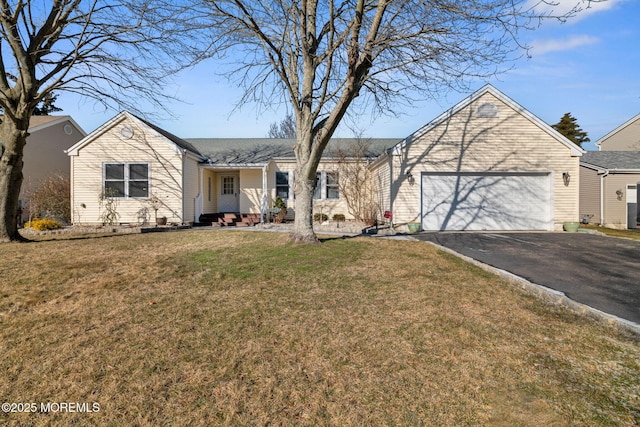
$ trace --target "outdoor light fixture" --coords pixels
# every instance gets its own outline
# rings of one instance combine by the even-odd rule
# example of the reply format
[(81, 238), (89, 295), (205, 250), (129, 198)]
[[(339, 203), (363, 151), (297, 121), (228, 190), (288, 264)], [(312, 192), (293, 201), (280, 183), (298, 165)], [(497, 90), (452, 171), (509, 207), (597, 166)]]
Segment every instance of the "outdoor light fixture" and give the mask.
[(569, 172), (563, 172), (562, 176), (563, 180), (565, 186), (568, 186), (570, 182), (571, 177)]
[(621, 201), (623, 197), (623, 191), (620, 189), (616, 190), (616, 192), (617, 200)]
[(411, 172), (409, 170), (406, 175), (410, 185), (413, 185), (415, 182), (415, 180)]

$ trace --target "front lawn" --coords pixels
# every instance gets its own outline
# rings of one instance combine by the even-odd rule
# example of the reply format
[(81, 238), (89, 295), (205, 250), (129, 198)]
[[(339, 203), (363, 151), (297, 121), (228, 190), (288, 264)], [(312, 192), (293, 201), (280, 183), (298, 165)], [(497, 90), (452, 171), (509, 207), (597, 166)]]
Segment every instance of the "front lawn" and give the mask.
[(640, 229), (617, 229), (602, 227), (594, 225), (581, 225), (580, 227), (590, 230), (594, 230), (609, 236), (614, 237), (627, 238), (631, 239), (640, 240)]
[(421, 242), (387, 240), (372, 238), (331, 239), (318, 246), (290, 246), (284, 233), (194, 230), (179, 232), (61, 240), (0, 245), (0, 390), (2, 402), (98, 403), (99, 412), (0, 413), (0, 424), (27, 425), (292, 425), (403, 425), (499, 425), (503, 426), (580, 425), (637, 425), (640, 421), (640, 347), (636, 338), (561, 308), (543, 304), (514, 285)]

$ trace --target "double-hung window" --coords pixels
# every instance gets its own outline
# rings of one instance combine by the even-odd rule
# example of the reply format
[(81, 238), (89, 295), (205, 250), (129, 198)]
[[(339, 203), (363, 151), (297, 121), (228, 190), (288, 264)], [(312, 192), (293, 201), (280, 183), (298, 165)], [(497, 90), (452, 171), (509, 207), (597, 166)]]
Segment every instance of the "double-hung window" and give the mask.
[(326, 199), (338, 199), (339, 197), (338, 176), (338, 172), (326, 172)]
[(316, 185), (313, 198), (317, 200), (326, 199), (339, 199), (338, 174), (337, 172), (327, 172), (323, 171), (321, 172), (317, 172), (316, 177)]
[(149, 197), (149, 165), (146, 163), (110, 163), (104, 165), (104, 190), (105, 194), (112, 197), (125, 198), (145, 198)]
[(283, 200), (289, 200), (289, 190), (290, 186), (289, 181), (289, 172), (280, 172), (276, 171), (276, 197), (280, 197)]

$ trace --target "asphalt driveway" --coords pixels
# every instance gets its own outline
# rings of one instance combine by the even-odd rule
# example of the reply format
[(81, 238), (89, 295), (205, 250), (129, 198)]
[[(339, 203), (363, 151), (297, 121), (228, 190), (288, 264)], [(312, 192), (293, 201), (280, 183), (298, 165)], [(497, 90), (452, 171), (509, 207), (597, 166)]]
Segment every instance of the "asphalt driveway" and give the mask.
[(423, 233), (413, 236), (425, 241), (430, 241), (487, 264), (512, 273), (536, 284), (560, 291), (573, 300), (640, 325), (640, 241), (636, 241), (583, 233), (540, 233), (440, 232), (436, 233)]

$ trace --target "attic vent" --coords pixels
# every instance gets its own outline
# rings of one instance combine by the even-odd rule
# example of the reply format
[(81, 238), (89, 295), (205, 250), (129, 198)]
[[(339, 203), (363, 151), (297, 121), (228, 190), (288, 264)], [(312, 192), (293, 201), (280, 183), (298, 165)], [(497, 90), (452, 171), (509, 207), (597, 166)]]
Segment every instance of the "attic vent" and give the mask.
[(123, 139), (129, 139), (133, 137), (133, 129), (130, 127), (126, 125), (120, 129), (120, 134)]
[(479, 105), (476, 111), (476, 117), (481, 118), (492, 118), (497, 117), (498, 113), (498, 109), (497, 108), (494, 104), (490, 103), (484, 103), (480, 105)]

